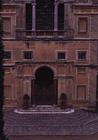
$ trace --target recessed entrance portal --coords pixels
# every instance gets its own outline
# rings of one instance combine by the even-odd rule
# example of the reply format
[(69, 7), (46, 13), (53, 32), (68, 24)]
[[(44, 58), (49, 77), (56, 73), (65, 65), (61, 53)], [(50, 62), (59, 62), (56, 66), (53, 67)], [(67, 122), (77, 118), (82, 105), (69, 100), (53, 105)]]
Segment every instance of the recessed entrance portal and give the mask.
[(48, 67), (44, 66), (42, 67), (41, 67), (36, 71), (35, 76), (36, 79), (34, 80), (32, 80), (32, 104), (43, 105), (49, 105), (56, 104), (57, 102), (57, 80), (54, 80), (54, 75), (53, 71)]

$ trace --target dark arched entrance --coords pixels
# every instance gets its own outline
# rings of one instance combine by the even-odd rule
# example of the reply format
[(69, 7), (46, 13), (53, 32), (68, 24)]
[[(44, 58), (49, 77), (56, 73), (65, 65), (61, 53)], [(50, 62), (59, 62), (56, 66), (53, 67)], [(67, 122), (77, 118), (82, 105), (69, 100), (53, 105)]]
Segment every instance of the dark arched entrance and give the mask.
[(53, 71), (48, 67), (45, 66), (41, 67), (38, 69), (37, 70), (35, 74), (36, 79), (32, 81), (32, 104), (47, 105), (56, 104), (57, 100), (56, 94), (57, 92), (57, 80), (54, 80), (54, 75)]

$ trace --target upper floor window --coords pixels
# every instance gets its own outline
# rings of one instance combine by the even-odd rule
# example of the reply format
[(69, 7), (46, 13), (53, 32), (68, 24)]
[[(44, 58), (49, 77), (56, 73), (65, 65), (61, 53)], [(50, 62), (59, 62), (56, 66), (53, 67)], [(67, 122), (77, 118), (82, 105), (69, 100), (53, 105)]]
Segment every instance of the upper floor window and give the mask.
[(31, 30), (32, 28), (32, 4), (28, 3), (27, 5), (26, 3), (26, 28), (27, 30)]
[(7, 38), (11, 36), (11, 17), (3, 17), (3, 35), (6, 39)]
[(36, 0), (36, 29), (39, 30), (53, 30), (54, 26), (54, 0)]
[(78, 51), (77, 54), (77, 59), (80, 60), (86, 60), (87, 58), (87, 51)]
[(11, 51), (4, 51), (4, 59), (8, 60), (11, 59)]
[(62, 4), (55, 4), (55, 1), (53, 0), (36, 0), (36, 7), (34, 3), (34, 6), (33, 3), (27, 3), (26, 6), (26, 29), (29, 30), (40, 30), (44, 31), (57, 29), (55, 30), (64, 30), (64, 6), (63, 2)]
[(59, 4), (58, 7), (58, 30), (64, 30), (64, 4)]
[(33, 59), (33, 52), (31, 51), (24, 51), (23, 54), (23, 58), (26, 59)]
[(66, 60), (66, 52), (64, 51), (58, 51), (57, 54), (57, 60)]
[(81, 17), (79, 18), (78, 19), (78, 33), (87, 33), (88, 29), (88, 19), (85, 17)]

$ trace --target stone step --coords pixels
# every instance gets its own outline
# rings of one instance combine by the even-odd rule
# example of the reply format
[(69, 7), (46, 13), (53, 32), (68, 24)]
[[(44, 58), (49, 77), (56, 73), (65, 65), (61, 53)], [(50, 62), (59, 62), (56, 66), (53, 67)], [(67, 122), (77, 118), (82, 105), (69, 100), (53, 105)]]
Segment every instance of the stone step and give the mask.
[(13, 111), (5, 113), (5, 128), (6, 134), (13, 135), (23, 135), (21, 134), (30, 135), (68, 135), (78, 135), (91, 134), (97, 131), (98, 133), (98, 127), (95, 125), (98, 125), (98, 114), (96, 114), (79, 110), (75, 110), (75, 112), (71, 114), (33, 114), (18, 114)]

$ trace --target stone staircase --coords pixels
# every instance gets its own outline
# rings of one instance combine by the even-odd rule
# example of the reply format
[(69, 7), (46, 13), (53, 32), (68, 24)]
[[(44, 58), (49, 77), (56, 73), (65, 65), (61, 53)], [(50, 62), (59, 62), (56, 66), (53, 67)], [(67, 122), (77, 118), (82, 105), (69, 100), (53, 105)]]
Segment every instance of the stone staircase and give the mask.
[[(5, 133), (8, 135), (86, 135), (93, 134), (96, 132), (98, 132), (98, 127), (96, 126), (96, 122), (98, 122), (98, 114), (94, 113), (87, 112), (80, 110), (75, 110), (75, 112), (74, 113), (66, 114), (59, 113), (57, 114), (49, 113), (51, 114), (46, 113), (36, 114), (37, 113), (29, 114), (23, 114), (15, 113), (13, 109), (12, 111), (6, 111), (5, 114)], [(45, 109), (47, 107), (41, 107), (41, 109)], [(90, 128), (93, 127), (93, 129)], [(49, 109), (50, 111), (50, 106)]]
[(13, 111), (16, 113), (22, 114), (26, 114), (39, 113), (37, 114), (42, 113), (42, 114), (45, 113), (49, 113), (47, 114), (51, 113), (49, 114), (53, 113), (55, 114), (56, 113), (61, 113), (59, 114), (63, 113), (67, 114), (68, 113), (73, 113), (74, 111), (74, 109), (72, 108), (68, 108), (62, 109), (58, 106), (54, 105), (36, 105), (38, 106), (33, 105), (33, 106), (25, 110), (26, 109), (18, 108)]

